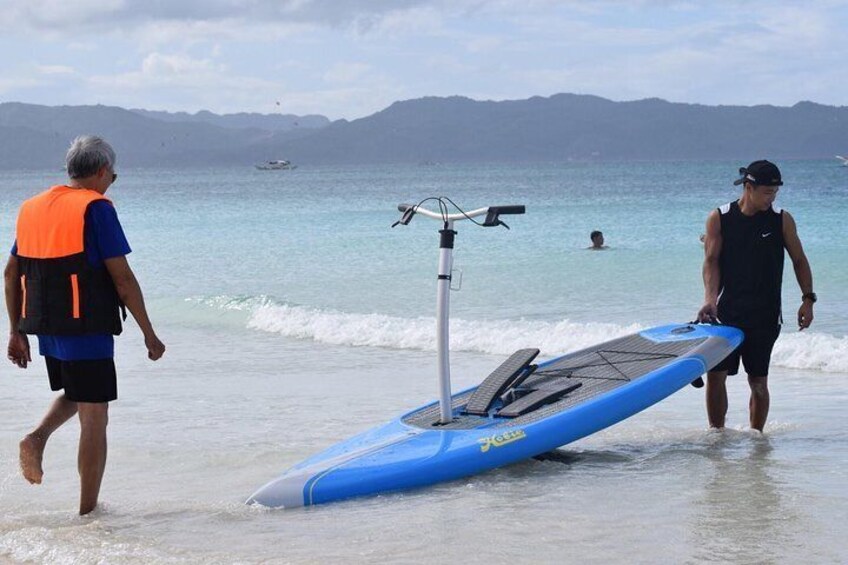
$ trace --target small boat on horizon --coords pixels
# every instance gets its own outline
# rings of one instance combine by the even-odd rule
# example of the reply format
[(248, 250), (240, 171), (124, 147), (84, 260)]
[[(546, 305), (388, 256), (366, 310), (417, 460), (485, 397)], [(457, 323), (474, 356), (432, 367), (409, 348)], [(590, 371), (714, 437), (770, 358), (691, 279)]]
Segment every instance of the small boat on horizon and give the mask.
[(292, 164), (289, 160), (272, 160), (261, 164), (255, 165), (258, 170), (292, 170), (297, 168), (297, 166)]
[(834, 156), (839, 160), (841, 161), (842, 166), (844, 166), (848, 167), (848, 158), (838, 155)]

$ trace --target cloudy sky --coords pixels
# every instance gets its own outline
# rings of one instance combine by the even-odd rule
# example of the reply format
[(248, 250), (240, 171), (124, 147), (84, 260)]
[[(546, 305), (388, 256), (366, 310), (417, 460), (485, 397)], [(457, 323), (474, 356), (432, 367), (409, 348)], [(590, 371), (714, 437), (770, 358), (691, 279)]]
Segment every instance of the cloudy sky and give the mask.
[(322, 114), (334, 119), (364, 117), (396, 101), (430, 95), (462, 95), (477, 99), (517, 99), (563, 92), (593, 94), (619, 101), (656, 97), (673, 101), (709, 104), (791, 104), (804, 99), (832, 105), (848, 105), (848, 1), (705, 1), (643, 0), (617, 1), (521, 0), (0, 0), (0, 100), (48, 104), (103, 104), (156, 110)]

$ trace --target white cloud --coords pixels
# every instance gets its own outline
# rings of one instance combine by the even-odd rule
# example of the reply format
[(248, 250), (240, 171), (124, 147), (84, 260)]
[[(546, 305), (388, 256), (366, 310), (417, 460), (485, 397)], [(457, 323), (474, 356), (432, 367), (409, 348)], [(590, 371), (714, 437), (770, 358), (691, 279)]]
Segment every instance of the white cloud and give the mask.
[(196, 59), (183, 55), (166, 55), (158, 53), (151, 53), (142, 62), (140, 74), (148, 78), (165, 77), (193, 77), (199, 75), (206, 75), (224, 70), (217, 66), (209, 59)]
[(96, 75), (89, 78), (89, 83), (98, 88), (106, 87), (120, 89), (150, 89), (156, 87), (178, 87), (193, 90), (208, 88), (224, 84), (243, 84), (245, 88), (255, 87), (265, 82), (247, 77), (237, 77), (230, 74), (224, 66), (216, 63), (210, 59), (196, 59), (183, 54), (164, 54), (155, 52), (147, 55), (142, 61), (139, 70), (109, 75)]
[(848, 8), (836, 0), (824, 0), (800, 6), (785, 1), (741, 0), (708, 3), (683, 0), (76, 0), (0, 0), (0, 92), (14, 96), (71, 103), (94, 102), (169, 110), (274, 111), (274, 100), (285, 101), (287, 111), (353, 118), (380, 110), (395, 100), (430, 95), (460, 94), (489, 100), (568, 92), (596, 94), (618, 100), (657, 97), (686, 102), (790, 104), (802, 99), (848, 105), (844, 60), (848, 38), (841, 28), (848, 15)]
[(221, 43), (247, 41), (258, 44), (270, 44), (287, 40), (292, 37), (305, 36), (314, 30), (315, 26), (303, 23), (291, 22), (257, 21), (246, 21), (239, 19), (222, 19), (211, 21), (187, 21), (175, 20), (142, 22), (127, 31), (142, 50), (172, 47), (176, 45), (189, 46), (208, 42)]
[(42, 86), (45, 82), (31, 77), (0, 77), (0, 95), (4, 95), (21, 90)]
[(498, 37), (488, 36), (486, 37), (479, 37), (469, 40), (466, 44), (466, 51), (473, 53), (485, 53), (497, 51), (506, 43), (506, 39)]
[(27, 28), (35, 30), (52, 31), (66, 30), (66, 35), (72, 35), (74, 28), (81, 26), (88, 26), (98, 22), (108, 21), (123, 10), (126, 4), (125, 0), (28, 0), (24, 1), (10, 0), (0, 0), (0, 29), (16, 29)]
[(437, 36), (445, 33), (445, 21), (450, 18), (454, 10), (448, 9), (439, 9), (433, 6), (421, 5), (374, 15), (360, 22), (357, 28), (361, 35), (369, 34), (392, 38), (431, 36)]
[(92, 40), (86, 41), (75, 41), (65, 42), (64, 45), (69, 51), (88, 52), (92, 52), (97, 50), (98, 46), (97, 42)]
[(75, 74), (74, 68), (66, 65), (36, 65), (35, 69), (36, 69), (38, 73), (45, 75), (70, 75)]
[(261, 78), (240, 74), (227, 66), (210, 58), (194, 58), (184, 54), (169, 54), (154, 52), (145, 56), (138, 69), (121, 73), (96, 75), (85, 79), (88, 103), (100, 100), (94, 97), (103, 92), (110, 92), (110, 103), (126, 107), (177, 110), (194, 112), (200, 109), (206, 109), (217, 112), (235, 112), (249, 110), (273, 111), (274, 101), (289, 98), (280, 94), (288, 90), (285, 84), (272, 78)]
[(438, 55), (428, 56), (424, 62), (425, 67), (434, 74), (449, 73), (457, 75), (465, 73), (469, 73), (473, 71), (474, 67), (466, 63), (461, 55), (453, 55), (442, 54)]
[(355, 26), (366, 28), (377, 22), (384, 16), (422, 4), (424, 0), (262, 0), (179, 0), (163, 1), (135, 0), (30, 0), (0, 0), (0, 28), (28, 28), (34, 30), (62, 32), (69, 36), (82, 29), (86, 29), (106, 23), (125, 32), (133, 27), (152, 22), (189, 24), (195, 22), (239, 21), (244, 25), (250, 22), (307, 23), (330, 26)]
[(354, 82), (365, 76), (371, 68), (370, 65), (362, 63), (339, 63), (330, 68), (324, 75), (324, 80), (329, 83), (344, 84)]

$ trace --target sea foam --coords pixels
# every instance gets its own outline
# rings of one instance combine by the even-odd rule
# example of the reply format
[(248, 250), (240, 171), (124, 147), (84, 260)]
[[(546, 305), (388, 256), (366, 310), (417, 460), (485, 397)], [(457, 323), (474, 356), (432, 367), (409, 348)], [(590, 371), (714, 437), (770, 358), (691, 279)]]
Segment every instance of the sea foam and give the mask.
[(811, 332), (807, 330), (803, 332), (790, 332), (785, 329), (775, 346), (772, 357), (772, 363), (779, 366), (798, 369), (811, 369), (827, 372), (848, 373), (848, 336), (838, 337), (830, 335)]
[[(335, 345), (384, 347), (394, 349), (436, 350), (436, 322), (434, 317), (405, 318), (376, 314), (355, 314), (275, 304), (265, 304), (255, 309), (248, 322), (250, 328), (279, 334), (296, 339), (307, 339)], [(539, 348), (543, 355), (556, 355), (590, 346), (594, 344), (638, 331), (643, 328), (636, 324), (625, 326), (601, 323), (580, 324), (568, 321), (550, 322), (519, 320), (495, 320), (473, 321), (452, 318), (450, 332), (452, 350), (507, 355), (520, 348), (533, 347)]]
[[(281, 334), (287, 337), (343, 346), (367, 346), (400, 349), (436, 350), (435, 317), (406, 318), (375, 314), (356, 314), (279, 304), (264, 300), (253, 304), (254, 308), (248, 322), (249, 328)], [(451, 319), (451, 350), (507, 355), (521, 348), (538, 347), (544, 356), (552, 356), (577, 350), (645, 329), (641, 324), (580, 323), (566, 320), (557, 321), (519, 320), (489, 320), (475, 321)], [(785, 331), (774, 347), (773, 365), (790, 368), (842, 373), (848, 373), (848, 338), (810, 332), (794, 333)]]

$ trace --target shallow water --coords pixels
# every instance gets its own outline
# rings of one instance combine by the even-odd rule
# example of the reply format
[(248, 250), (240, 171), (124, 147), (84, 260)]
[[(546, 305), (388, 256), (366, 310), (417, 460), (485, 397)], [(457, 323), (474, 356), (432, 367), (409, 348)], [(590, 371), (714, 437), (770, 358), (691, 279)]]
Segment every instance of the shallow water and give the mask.
[[(705, 430), (701, 392), (691, 388), (617, 426), (560, 450), (554, 460), (524, 462), (486, 474), (425, 489), (297, 510), (268, 510), (240, 504), (254, 488), (312, 452), (381, 421), (431, 395), (429, 377), (435, 367), (429, 354), (363, 348), (344, 352), (349, 365), (339, 365), (337, 348), (312, 346), (267, 335), (244, 337), (229, 360), (213, 361), (205, 331), (189, 331), (171, 344), (174, 355), (153, 373), (139, 356), (123, 349), (121, 401), (112, 406), (110, 461), (103, 492), (104, 507), (89, 519), (73, 516), (78, 486), (73, 472), (76, 425), (55, 434), (47, 451), (45, 485), (33, 488), (16, 475), (15, 442), (47, 399), (42, 388), (15, 383), (0, 408), (13, 427), (1, 435), (3, 516), (0, 520), (0, 553), (12, 559), (42, 562), (293, 562), (360, 561), (419, 562), (423, 560), (484, 562), (533, 559), (542, 562), (675, 561), (796, 562), (802, 559), (837, 563), (845, 560), (848, 447), (845, 436), (845, 391), (841, 379), (822, 377), (812, 387), (807, 374), (781, 369), (772, 376), (774, 407), (764, 436), (746, 429), (746, 386), (741, 380), (731, 381), (729, 429), (721, 433)], [(456, 373), (490, 368), (497, 359), (464, 353), (456, 357)], [(405, 373), (386, 370), (388, 358), (404, 361)], [(283, 369), (293, 360), (306, 370)], [(178, 366), (195, 367), (181, 374)]]
[[(388, 229), (395, 216), (390, 203), (448, 188), (471, 207), (497, 201), (528, 203), (528, 216), (509, 221), (512, 231), (461, 230), (457, 261), (464, 269), (463, 290), (453, 294), (453, 381), (455, 390), (475, 384), (517, 347), (538, 346), (549, 357), (658, 323), (687, 320), (701, 304), (698, 234), (706, 211), (733, 191), (677, 192), (665, 179), (672, 164), (639, 164), (633, 181), (617, 165), (505, 169), (465, 168), (292, 171), (302, 176), (257, 176), (253, 198), (235, 187), (240, 171), (220, 172), (234, 181), (213, 190), (202, 173), (126, 172), (113, 196), (135, 252), (129, 257), (147, 293), (152, 317), (169, 349), (160, 363), (147, 362), (138, 331), (131, 325), (118, 341), (119, 400), (111, 405), (109, 460), (99, 510), (91, 517), (77, 518), (76, 423), (69, 423), (52, 437), (46, 453), (44, 485), (31, 487), (17, 473), (17, 442), (37, 421), (51, 400), (40, 358), (26, 371), (1, 366), (0, 431), (0, 560), (45, 563), (128, 563), (507, 562), (842, 563), (848, 561), (848, 415), (848, 342), (844, 330), (848, 312), (848, 238), (838, 214), (848, 211), (842, 178), (825, 168), (815, 183), (829, 199), (824, 203), (787, 188), (780, 196), (799, 222), (813, 264), (820, 300), (813, 332), (796, 333), (788, 324), (777, 346), (771, 378), (772, 408), (765, 435), (747, 430), (747, 385), (742, 378), (731, 378), (728, 430), (707, 431), (702, 390), (687, 388), (630, 420), (538, 459), (435, 487), (303, 509), (273, 511), (241, 504), (259, 486), (312, 453), (428, 401), (436, 395), (432, 301), (436, 251), (435, 225)], [(2, 173), (4, 211), (31, 185), (46, 183), (47, 173)], [(582, 251), (589, 230), (601, 226), (614, 249), (600, 254)], [(814, 162), (788, 163), (784, 176), (816, 173)], [(719, 177), (729, 164), (696, 164), (703, 178)], [(797, 289), (787, 264), (786, 301), (795, 309)], [(12, 233), (8, 214), (0, 224), (0, 233)], [(656, 209), (668, 197), (675, 206)]]

